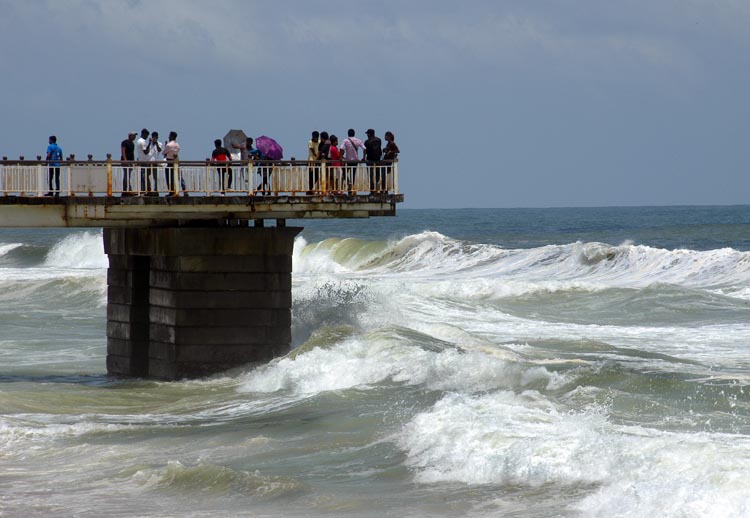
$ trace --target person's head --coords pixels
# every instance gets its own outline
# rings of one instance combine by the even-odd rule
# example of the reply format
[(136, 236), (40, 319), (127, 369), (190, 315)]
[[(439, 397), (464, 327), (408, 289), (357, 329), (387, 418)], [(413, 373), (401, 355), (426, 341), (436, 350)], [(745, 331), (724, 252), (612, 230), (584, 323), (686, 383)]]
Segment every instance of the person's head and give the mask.
[(251, 137), (247, 137), (246, 142), (247, 149), (252, 148), (254, 140)]
[(372, 137), (376, 134), (375, 133), (374, 129), (368, 129), (366, 132), (367, 138)]
[(354, 137), (355, 135), (355, 130), (353, 129), (349, 129), (348, 132), (348, 137)]
[(169, 134), (169, 141), (175, 141), (177, 137), (177, 133), (175, 131), (171, 131)]
[(149, 134), (149, 130), (148, 130), (145, 128), (143, 128), (141, 132), (141, 138), (148, 138)]
[(335, 135), (331, 135), (330, 137), (330, 141), (332, 146), (336, 146), (338, 143), (338, 137)]
[(57, 142), (57, 137), (53, 135), (51, 136), (49, 136), (49, 143), (52, 144)]
[(321, 140), (325, 142), (327, 140), (329, 140), (329, 134), (325, 131), (324, 131), (320, 133), (320, 136)]
[(220, 139), (216, 139), (215, 141), (214, 139), (214, 144), (217, 149), (221, 147), (222, 145), (222, 141)]
[(152, 139), (157, 140), (159, 135), (158, 132), (155, 131), (151, 133), (151, 135)]
[(395, 139), (394, 134), (390, 131), (386, 131), (384, 136), (387, 141), (392, 141)]
[(136, 139), (137, 133), (135, 132), (129, 132), (128, 137), (129, 140), (132, 141)]
[(318, 131), (317, 130), (312, 132), (312, 140), (313, 142), (317, 142), (319, 139), (320, 135)]

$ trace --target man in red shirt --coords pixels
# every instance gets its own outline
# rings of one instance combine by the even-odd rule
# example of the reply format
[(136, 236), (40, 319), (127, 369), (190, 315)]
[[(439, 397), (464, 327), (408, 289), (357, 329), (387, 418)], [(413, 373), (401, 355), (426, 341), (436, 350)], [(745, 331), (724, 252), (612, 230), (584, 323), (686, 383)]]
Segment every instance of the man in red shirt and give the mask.
[[(214, 141), (215, 148), (212, 153), (211, 161), (218, 162), (227, 162), (231, 160), (231, 154), (227, 149), (222, 146), (222, 142), (219, 138)], [(226, 188), (231, 189), (232, 181), (232, 172), (231, 167), (217, 167), (217, 171), (219, 174), (222, 194), (225, 194), (225, 185), (226, 183)]]

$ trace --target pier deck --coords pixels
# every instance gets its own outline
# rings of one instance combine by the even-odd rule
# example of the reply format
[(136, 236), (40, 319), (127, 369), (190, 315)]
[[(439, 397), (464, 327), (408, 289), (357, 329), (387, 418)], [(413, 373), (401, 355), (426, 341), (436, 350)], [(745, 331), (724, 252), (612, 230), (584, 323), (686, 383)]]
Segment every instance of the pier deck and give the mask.
[[(370, 166), (360, 164), (350, 167), (343, 165), (332, 166), (324, 162), (290, 161), (251, 163), (179, 162), (168, 170), (166, 163), (126, 163), (109, 161), (63, 162), (60, 167), (60, 190), (57, 196), (49, 196), (48, 163), (41, 161), (0, 161), (0, 227), (133, 227), (177, 225), (187, 222), (204, 222), (228, 220), (300, 219), (323, 218), (363, 218), (395, 215), (397, 203), (403, 202), (405, 196), (398, 192), (398, 163), (394, 162)], [(169, 174), (176, 189), (170, 190), (167, 180)], [(150, 185), (155, 174), (157, 185)], [(267, 186), (261, 183), (264, 177), (268, 180)], [(129, 183), (124, 181), (129, 170)]]

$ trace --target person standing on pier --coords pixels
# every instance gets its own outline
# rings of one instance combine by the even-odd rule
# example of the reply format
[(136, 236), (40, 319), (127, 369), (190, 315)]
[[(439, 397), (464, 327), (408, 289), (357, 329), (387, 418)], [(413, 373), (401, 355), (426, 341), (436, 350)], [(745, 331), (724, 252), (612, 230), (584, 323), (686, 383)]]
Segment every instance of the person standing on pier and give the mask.
[(308, 194), (312, 194), (315, 185), (318, 184), (320, 171), (315, 162), (317, 159), (320, 140), (320, 135), (317, 130), (312, 132), (311, 139), (308, 143), (308, 170), (309, 190)]
[[(168, 142), (165, 144), (163, 154), (166, 159), (167, 163), (165, 170), (165, 178), (171, 196), (176, 196), (177, 192), (174, 184), (175, 182), (174, 160), (178, 158), (178, 154), (180, 150), (180, 145), (176, 142), (177, 134), (175, 131), (171, 131), (168, 138)], [(180, 179), (182, 190), (184, 193), (186, 189), (185, 183), (180, 174)]]
[(140, 189), (141, 193), (146, 192), (151, 190), (151, 180), (148, 176), (148, 169), (144, 163), (149, 161), (149, 153), (150, 147), (149, 132), (146, 128), (142, 129), (140, 137), (136, 140), (136, 149), (138, 162), (141, 162), (140, 166), (141, 182)]
[(158, 187), (157, 168), (156, 164), (159, 160), (160, 153), (162, 152), (162, 144), (158, 141), (159, 133), (155, 131), (151, 133), (151, 138), (148, 143), (146, 150), (149, 162), (151, 162), (148, 168), (147, 175), (149, 178), (149, 182), (153, 178), (153, 189), (149, 188), (148, 196), (158, 196)]
[[(63, 157), (63, 151), (57, 143), (57, 137), (53, 135), (48, 138), (48, 146), (46, 155), (46, 159), (49, 163), (48, 167), (49, 177), (49, 191), (45, 196), (59, 196), (60, 188), (60, 161)], [(53, 189), (53, 177), (55, 184), (55, 189)]]
[(366, 131), (367, 138), (365, 145), (365, 157), (366, 163), (370, 172), (370, 191), (373, 192), (383, 190), (385, 185), (384, 176), (382, 169), (379, 165), (382, 155), (382, 142), (380, 138), (376, 136), (373, 128)]
[[(219, 138), (214, 141), (215, 148), (212, 153), (211, 161), (218, 162), (229, 162), (231, 159), (231, 154), (226, 148), (222, 146), (222, 142)], [(232, 182), (232, 172), (230, 167), (223, 166), (216, 169), (220, 179), (220, 186), (222, 194), (225, 194), (226, 188), (231, 188)]]
[(356, 190), (356, 183), (357, 165), (359, 161), (358, 149), (365, 150), (365, 146), (361, 140), (355, 137), (355, 129), (348, 129), (348, 136), (342, 143), (342, 147), (344, 159), (347, 163), (347, 175), (348, 189), (352, 195)]
[[(386, 141), (386, 145), (384, 151), (383, 161), (385, 162), (385, 166), (391, 166), (389, 167), (384, 167), (388, 173), (392, 172), (393, 167), (393, 163), (397, 158), (400, 152), (399, 148), (395, 141), (395, 135), (390, 131), (386, 131), (384, 137)], [(383, 187), (387, 192), (388, 188), (388, 183), (386, 179), (386, 185)]]
[(127, 139), (123, 140), (121, 143), (121, 158), (123, 174), (122, 191), (121, 196), (128, 196), (132, 195), (131, 179), (132, 167), (129, 167), (126, 163), (135, 161), (135, 144), (136, 132), (130, 132)]

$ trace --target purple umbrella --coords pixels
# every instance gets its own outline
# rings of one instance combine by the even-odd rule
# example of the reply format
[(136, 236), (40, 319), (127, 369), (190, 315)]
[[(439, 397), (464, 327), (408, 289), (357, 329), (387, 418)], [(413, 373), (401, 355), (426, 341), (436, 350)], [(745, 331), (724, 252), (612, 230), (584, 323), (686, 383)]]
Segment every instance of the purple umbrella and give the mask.
[(266, 136), (261, 136), (256, 138), (255, 143), (256, 147), (265, 158), (271, 160), (280, 160), (283, 156), (283, 148), (273, 139)]

